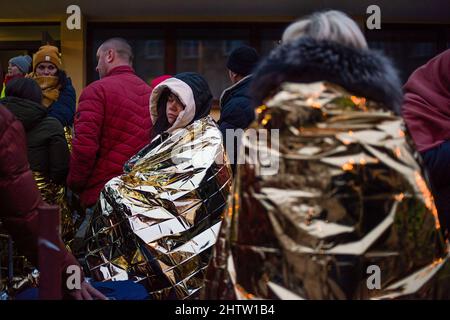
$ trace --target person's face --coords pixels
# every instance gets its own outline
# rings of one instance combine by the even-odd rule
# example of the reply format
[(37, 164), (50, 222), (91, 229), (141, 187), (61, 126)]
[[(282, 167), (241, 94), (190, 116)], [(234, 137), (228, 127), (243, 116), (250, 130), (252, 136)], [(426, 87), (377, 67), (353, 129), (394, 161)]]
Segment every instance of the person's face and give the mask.
[(172, 93), (170, 93), (166, 105), (166, 114), (169, 124), (173, 124), (177, 118), (179, 114), (183, 111), (184, 107), (180, 100)]
[(238, 75), (230, 70), (228, 70), (228, 75), (230, 80), (232, 84), (234, 84), (238, 82)]
[(97, 59), (98, 63), (96, 69), (96, 70), (99, 74), (99, 77), (102, 78), (109, 72), (112, 61), (113, 63), (114, 57), (114, 51), (111, 49), (107, 50), (103, 50), (101, 46), (97, 52)]
[(55, 76), (58, 70), (56, 66), (52, 63), (48, 62), (42, 62), (37, 65), (35, 72), (37, 76)]
[(21, 74), (21, 73), (20, 69), (16, 66), (10, 63), (9, 62), (8, 69), (8, 74), (9, 76), (13, 76)]

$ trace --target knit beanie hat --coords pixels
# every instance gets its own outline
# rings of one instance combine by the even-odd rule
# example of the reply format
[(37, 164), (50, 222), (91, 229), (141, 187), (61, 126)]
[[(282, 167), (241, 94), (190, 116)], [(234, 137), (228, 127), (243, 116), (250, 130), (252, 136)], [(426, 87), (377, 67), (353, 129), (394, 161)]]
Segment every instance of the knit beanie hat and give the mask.
[(259, 56), (257, 52), (254, 48), (247, 46), (242, 46), (232, 51), (229, 57), (227, 64), (227, 68), (233, 72), (243, 76), (248, 76), (256, 66), (259, 60)]
[(21, 73), (26, 74), (28, 73), (31, 66), (32, 60), (30, 56), (26, 55), (20, 55), (22, 56), (17, 56), (10, 59), (9, 62), (11, 64), (16, 66), (21, 72)]
[(60, 71), (62, 67), (61, 55), (59, 52), (57, 47), (49, 45), (44, 45), (39, 48), (39, 51), (36, 52), (33, 57), (33, 71), (34, 71), (39, 63), (46, 62), (50, 62), (54, 64)]

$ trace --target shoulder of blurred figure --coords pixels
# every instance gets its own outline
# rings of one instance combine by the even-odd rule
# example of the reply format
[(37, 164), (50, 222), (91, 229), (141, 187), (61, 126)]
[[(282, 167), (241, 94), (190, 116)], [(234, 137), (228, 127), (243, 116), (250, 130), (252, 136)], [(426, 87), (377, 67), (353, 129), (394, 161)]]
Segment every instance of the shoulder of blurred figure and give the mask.
[(56, 118), (52, 116), (48, 116), (44, 118), (42, 122), (44, 123), (48, 126), (57, 131), (62, 131), (60, 132), (64, 133), (64, 128), (60, 121)]
[(4, 105), (0, 103), (0, 139), (1, 139), (3, 135), (7, 130), (7, 129), (11, 128), (12, 123), (16, 122), (14, 121), (19, 121)]

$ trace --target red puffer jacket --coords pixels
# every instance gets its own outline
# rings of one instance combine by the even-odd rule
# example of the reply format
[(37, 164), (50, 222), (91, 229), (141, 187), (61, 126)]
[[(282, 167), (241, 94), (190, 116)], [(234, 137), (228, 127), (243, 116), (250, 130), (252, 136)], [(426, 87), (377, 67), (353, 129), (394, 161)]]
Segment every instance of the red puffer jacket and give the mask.
[(149, 100), (151, 89), (143, 80), (136, 76), (132, 68), (128, 66), (120, 66), (115, 68), (101, 80), (94, 82), (84, 89), (80, 97), (74, 124), (74, 137), (72, 143), (72, 152), (69, 172), (67, 183), (70, 188), (80, 194), (81, 204), (85, 207), (89, 207), (95, 204), (103, 187), (110, 179), (123, 173), (123, 164), (149, 142), (152, 127), (149, 112)]

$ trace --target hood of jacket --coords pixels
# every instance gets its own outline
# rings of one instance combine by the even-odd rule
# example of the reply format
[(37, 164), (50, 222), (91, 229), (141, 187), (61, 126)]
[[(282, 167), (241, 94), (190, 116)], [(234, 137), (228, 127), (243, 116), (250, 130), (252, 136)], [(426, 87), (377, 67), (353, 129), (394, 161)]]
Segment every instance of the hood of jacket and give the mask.
[(450, 138), (450, 48), (432, 59), (424, 65), (418, 68), (410, 77), (404, 87), (405, 95), (404, 103), (402, 107), (402, 114), (419, 151), (425, 151), (437, 146)]
[(162, 75), (155, 78), (151, 81), (150, 86), (152, 89), (156, 87), (158, 85), (164, 81), (170, 78), (172, 78), (172, 75)]
[(41, 105), (33, 101), (26, 99), (15, 97), (6, 97), (0, 101), (0, 103), (6, 106), (10, 112), (14, 114), (22, 123), (25, 129), (25, 131), (29, 131), (42, 121), (47, 115), (47, 109)]
[(401, 84), (396, 70), (389, 59), (379, 52), (371, 50), (364, 50), (347, 47), (335, 42), (327, 41), (321, 41), (305, 37), (293, 42), (282, 45), (273, 50), (267, 58), (263, 60), (255, 72), (251, 89), (254, 106), (259, 106), (269, 97), (274, 95), (282, 83), (286, 82), (303, 83), (310, 83), (323, 81), (338, 85), (355, 95), (364, 97), (382, 104), (388, 109), (399, 114), (402, 100), (402, 91)]
[(171, 132), (176, 129), (185, 127), (194, 121), (203, 118), (209, 114), (211, 107), (213, 98), (208, 84), (204, 77), (199, 74), (192, 72), (179, 73), (173, 77), (166, 80), (157, 85), (153, 90), (150, 99), (150, 112), (153, 125), (159, 117), (158, 112), (158, 103), (161, 96), (165, 89), (168, 89), (178, 97), (184, 106), (184, 110), (180, 112), (177, 118), (170, 128), (166, 131)]

